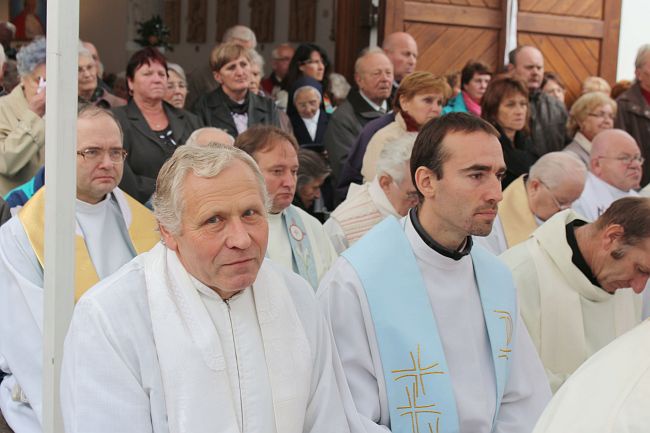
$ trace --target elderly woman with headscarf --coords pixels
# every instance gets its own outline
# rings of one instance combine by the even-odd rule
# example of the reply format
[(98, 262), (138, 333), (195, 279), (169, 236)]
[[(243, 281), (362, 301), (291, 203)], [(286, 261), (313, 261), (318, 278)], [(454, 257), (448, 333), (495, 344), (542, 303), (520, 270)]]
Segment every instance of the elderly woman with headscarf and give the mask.
[(0, 98), (0, 195), (6, 194), (9, 190), (28, 181), (44, 163), (45, 123), (43, 117), (45, 113), (46, 47), (46, 40), (42, 37), (23, 47), (17, 54), (17, 66), (20, 77), (20, 85), (16, 86), (10, 94)]
[(122, 129), (124, 137), (124, 148), (128, 153), (124, 167), (124, 174), (120, 187), (142, 203), (146, 203), (154, 191), (156, 178), (160, 169), (164, 163), (173, 153), (178, 146), (184, 144), (192, 132), (202, 126), (198, 118), (185, 110), (179, 109), (164, 101), (164, 97), (167, 90), (168, 69), (165, 57), (156, 48), (146, 47), (134, 53), (127, 65), (126, 74), (130, 97), (128, 105), (112, 109)]
[(217, 48), (214, 55), (214, 77), (221, 84), (217, 89), (201, 97), (194, 106), (194, 111), (206, 125), (223, 129), (232, 136), (236, 137), (251, 126), (259, 124), (268, 124), (280, 127), (280, 123), (278, 113), (272, 100), (258, 95), (249, 90), (251, 78), (251, 55), (248, 49), (234, 43), (224, 43)]
[(295, 85), (296, 89), (293, 93), (293, 105), (297, 108), (295, 112), (289, 115), (293, 129), (293, 133), (301, 147), (306, 147), (322, 153), (322, 142), (327, 126), (330, 115), (321, 109), (322, 95), (322, 86), (318, 81), (310, 77), (302, 77), (297, 80)]

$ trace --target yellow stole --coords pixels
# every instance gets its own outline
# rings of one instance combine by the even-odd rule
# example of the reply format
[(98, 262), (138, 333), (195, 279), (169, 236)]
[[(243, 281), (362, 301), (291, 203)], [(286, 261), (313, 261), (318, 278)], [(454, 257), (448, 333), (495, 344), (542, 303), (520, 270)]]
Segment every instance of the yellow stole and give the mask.
[(522, 175), (510, 184), (503, 192), (503, 199), (499, 206), (498, 214), (504, 231), (508, 248), (526, 240), (538, 227), (534, 216), (529, 207), (528, 198), (524, 181), (524, 176)]
[[(160, 239), (156, 219), (148, 209), (125, 193), (116, 190), (116, 194), (122, 194), (131, 212), (131, 223), (128, 229), (129, 236), (138, 255), (152, 248)], [(45, 186), (34, 195), (17, 214), (26, 233), (31, 246), (40, 264), (44, 269), (44, 238), (45, 216)], [(91, 287), (99, 281), (98, 276), (89, 254), (83, 236), (76, 235), (75, 240), (75, 302)]]

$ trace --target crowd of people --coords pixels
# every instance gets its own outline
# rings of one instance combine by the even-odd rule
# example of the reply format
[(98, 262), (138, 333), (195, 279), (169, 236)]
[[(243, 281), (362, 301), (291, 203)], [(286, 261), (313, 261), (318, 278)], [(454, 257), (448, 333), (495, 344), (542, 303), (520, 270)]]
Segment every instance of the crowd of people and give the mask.
[[(155, 48), (145, 47), (131, 55), (122, 78), (105, 72), (93, 43), (79, 42), (76, 174), (75, 309), (65, 344), (61, 381), (61, 402), (66, 432), (426, 432), (642, 432), (650, 421), (645, 405), (650, 389), (648, 349), (650, 304), (642, 294), (650, 275), (650, 172), (650, 43), (637, 51), (635, 80), (610, 85), (601, 77), (587, 77), (580, 96), (567, 108), (562, 77), (545, 69), (541, 50), (523, 45), (510, 52), (508, 65), (498, 71), (475, 59), (447, 77), (417, 69), (418, 45), (406, 31), (387, 34), (381, 47), (369, 47), (358, 54), (352, 85), (335, 72), (327, 51), (312, 43), (278, 45), (272, 52), (270, 76), (263, 77), (264, 59), (256, 50), (255, 33), (240, 24), (226, 31), (223, 39), (189, 74)], [(41, 37), (15, 51), (0, 39), (0, 71), (17, 70), (17, 80), (4, 79), (0, 99), (0, 347), (0, 412), (14, 433), (43, 432), (42, 358), (45, 186), (46, 42)]]

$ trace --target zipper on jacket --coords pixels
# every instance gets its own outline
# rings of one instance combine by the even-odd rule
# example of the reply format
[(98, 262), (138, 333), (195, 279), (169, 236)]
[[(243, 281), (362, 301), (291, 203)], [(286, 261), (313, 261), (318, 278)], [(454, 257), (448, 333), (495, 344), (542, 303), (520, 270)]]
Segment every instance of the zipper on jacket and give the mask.
[(231, 313), (231, 307), (229, 303), (229, 299), (225, 299), (224, 301), (227, 307), (231, 331), (236, 366), (238, 382), (239, 398), (240, 402), (241, 428), (242, 432), (246, 431), (244, 430), (244, 424), (243, 400), (241, 386), (241, 379), (239, 365), (238, 355), (237, 351), (237, 347), (234, 335), (234, 330)]

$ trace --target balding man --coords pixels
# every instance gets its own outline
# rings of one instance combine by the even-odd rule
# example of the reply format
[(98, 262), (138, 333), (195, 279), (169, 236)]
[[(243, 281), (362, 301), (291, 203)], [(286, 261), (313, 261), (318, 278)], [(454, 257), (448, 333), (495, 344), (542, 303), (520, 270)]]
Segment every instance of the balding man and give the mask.
[(403, 78), (407, 75), (415, 71), (418, 54), (418, 47), (414, 38), (409, 34), (405, 32), (395, 32), (386, 36), (381, 47), (393, 64), (394, 72), (394, 77), (393, 88), (395, 91)]
[(632, 136), (623, 130), (611, 129), (600, 132), (592, 141), (592, 150), (590, 156), (590, 172), (583, 193), (573, 206), (575, 211), (590, 221), (595, 221), (615, 200), (630, 196), (635, 197), (639, 194), (635, 191), (640, 184), (644, 159), (636, 142)]
[(390, 60), (380, 48), (369, 48), (355, 62), (355, 79), (358, 89), (352, 89), (344, 103), (340, 105), (331, 117), (323, 142), (324, 146), (328, 153), (334, 177), (338, 178), (348, 154), (361, 130), (368, 122), (381, 116), (391, 108), (389, 98), (392, 90), (393, 74), (393, 66)]
[(487, 248), (497, 255), (524, 241), (544, 222), (558, 212), (570, 208), (574, 201), (579, 198), (584, 188), (587, 172), (586, 167), (576, 156), (563, 152), (551, 152), (540, 158), (531, 168), (528, 174), (521, 176), (510, 184), (503, 192), (503, 199), (499, 206), (498, 214), (491, 233), (487, 238), (474, 238), (480, 242), (484, 241)]
[(568, 115), (565, 107), (557, 100), (540, 90), (544, 72), (544, 59), (540, 50), (532, 46), (523, 45), (518, 47), (509, 53), (509, 60), (508, 71), (515, 77), (526, 83), (529, 91), (529, 97), (530, 129), (534, 147), (534, 151), (539, 157), (549, 152), (562, 150), (566, 143), (566, 126)]
[(273, 48), (271, 55), (271, 71), (270, 75), (261, 81), (261, 86), (265, 93), (274, 98), (276, 94), (280, 89), (281, 82), (287, 74), (289, 65), (295, 51), (291, 45), (287, 43), (283, 43)]
[(635, 73), (636, 79), (634, 84), (630, 88), (618, 97), (616, 101), (618, 106), (617, 115), (615, 122), (615, 127), (623, 129), (632, 135), (641, 147), (642, 155), (647, 159), (643, 167), (643, 174), (641, 185), (646, 187), (650, 182), (650, 162), (648, 162), (650, 151), (650, 44), (645, 44), (640, 47), (637, 54), (635, 62)]
[(212, 143), (217, 143), (232, 146), (234, 143), (235, 139), (224, 130), (219, 128), (211, 127), (204, 127), (196, 130), (192, 133), (186, 142), (185, 145), (206, 146)]
[[(112, 113), (91, 105), (81, 106), (77, 121), (76, 183), (75, 300), (79, 299), (93, 284), (113, 273), (137, 254), (149, 250), (160, 238), (153, 215), (146, 208), (117, 188), (122, 176), (126, 152), (123, 148), (121, 130)], [(42, 332), (44, 254), (45, 198), (48, 187), (42, 187), (29, 201), (18, 214), (0, 228), (0, 352), (0, 371), (6, 375), (0, 384), (0, 408), (4, 417), (15, 432), (26, 433), (40, 433), (42, 429)]]
[(590, 356), (639, 323), (641, 318), (641, 296), (637, 295), (644, 289), (650, 273), (650, 242), (644, 228), (637, 226), (642, 221), (647, 221), (648, 199), (625, 198), (615, 202), (593, 224), (585, 221), (571, 209), (558, 213), (536, 230), (528, 240), (506, 251), (501, 257), (512, 271), (519, 294), (522, 316), (543, 363), (553, 392)]

